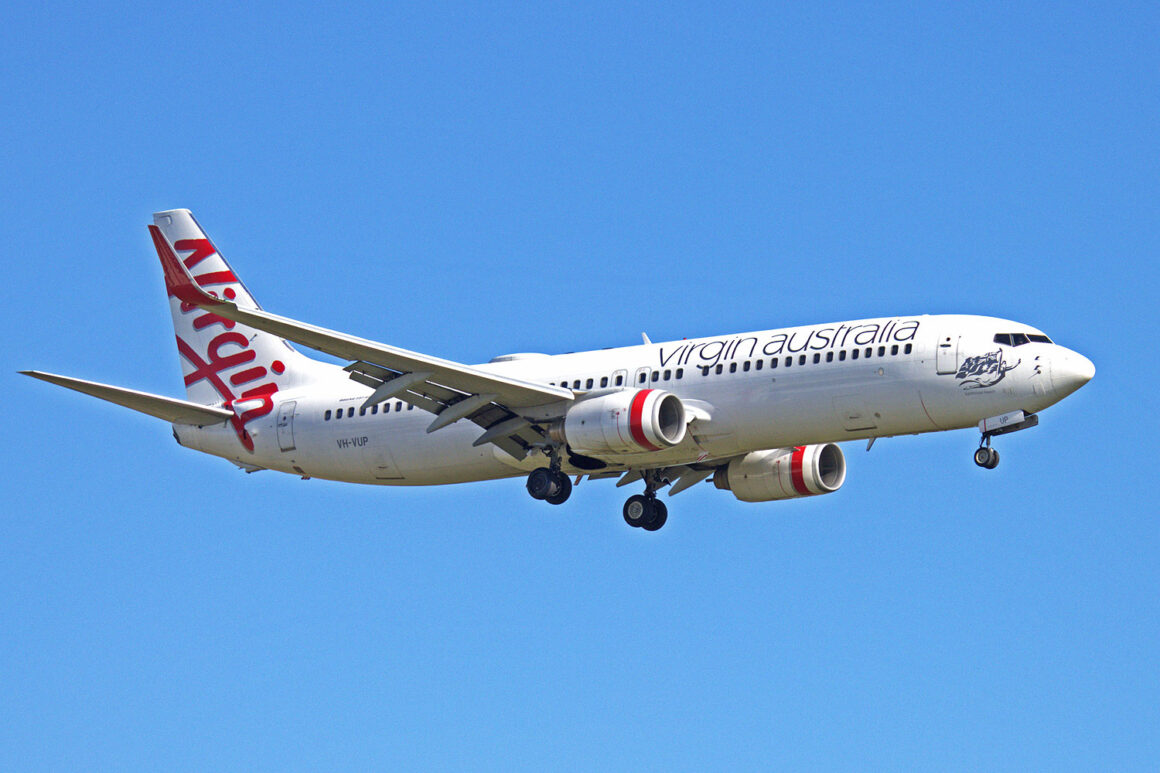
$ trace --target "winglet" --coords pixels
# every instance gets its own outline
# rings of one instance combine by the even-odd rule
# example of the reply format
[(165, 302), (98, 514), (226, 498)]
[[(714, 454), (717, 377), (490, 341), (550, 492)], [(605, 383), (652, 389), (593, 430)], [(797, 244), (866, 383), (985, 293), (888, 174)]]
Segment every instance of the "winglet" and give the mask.
[(154, 242), (157, 253), (162, 265), (167, 290), (181, 301), (199, 307), (222, 306), (225, 302), (210, 295), (198, 286), (184, 265), (177, 256), (157, 226), (149, 224), (148, 228)]

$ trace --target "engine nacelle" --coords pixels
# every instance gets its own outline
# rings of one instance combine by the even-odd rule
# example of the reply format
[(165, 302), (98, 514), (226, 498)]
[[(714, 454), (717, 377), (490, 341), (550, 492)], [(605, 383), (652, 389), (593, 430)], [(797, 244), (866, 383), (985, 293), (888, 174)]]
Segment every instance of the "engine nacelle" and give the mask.
[(662, 390), (644, 389), (640, 390), (626, 390), (582, 400), (571, 406), (557, 430), (562, 430), (564, 441), (577, 453), (588, 455), (638, 453), (661, 450), (681, 443), (685, 436), (687, 423), (684, 405), (676, 395)]
[(738, 500), (749, 502), (772, 501), (834, 492), (843, 485), (846, 473), (844, 454), (836, 444), (822, 444), (753, 452), (717, 470), (713, 477), (716, 488), (732, 491)]

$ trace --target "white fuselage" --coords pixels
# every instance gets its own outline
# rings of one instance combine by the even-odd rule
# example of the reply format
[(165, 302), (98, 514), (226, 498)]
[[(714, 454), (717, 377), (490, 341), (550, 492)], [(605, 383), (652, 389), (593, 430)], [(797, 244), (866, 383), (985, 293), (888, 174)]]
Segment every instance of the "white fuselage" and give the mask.
[[(1087, 360), (1057, 344), (1029, 342), (1013, 347), (995, 342), (996, 334), (1043, 334), (1027, 325), (990, 317), (945, 315), (862, 320), (557, 355), (515, 355), (477, 366), (480, 370), (575, 390), (578, 399), (603, 390), (654, 388), (677, 394), (695, 417), (684, 440), (675, 447), (643, 454), (603, 455), (608, 471), (707, 462), (765, 449), (973, 427), (982, 419), (1018, 410), (1033, 414), (1060, 400), (1087, 380), (1075, 376)], [(483, 430), (465, 419), (428, 434), (433, 415), (395, 399), (361, 411), (371, 390), (351, 380), (337, 365), (321, 381), (278, 393), (272, 413), (246, 426), (254, 443), (253, 453), (244, 449), (230, 426), (173, 426), (182, 445), (227, 458), (247, 468), (265, 468), (312, 477), (383, 485), (432, 485), (518, 476), (546, 463), (538, 450), (519, 461), (493, 445), (472, 446)], [(567, 473), (590, 472), (564, 464)]]

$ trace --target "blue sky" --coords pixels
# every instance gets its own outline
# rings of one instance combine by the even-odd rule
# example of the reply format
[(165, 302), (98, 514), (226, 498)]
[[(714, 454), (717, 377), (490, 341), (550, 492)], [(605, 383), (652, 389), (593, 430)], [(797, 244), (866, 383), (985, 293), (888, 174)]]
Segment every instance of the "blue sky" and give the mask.
[[(1153, 4), (741, 4), (347, 5), (285, 4), (120, 4), (115, 10), (50, 3), (8, 7), (0, 34), (0, 236), (13, 289), (3, 307), (3, 512), (0, 541), (0, 769), (900, 769), (1153, 769), (1160, 752), (1160, 531), (1154, 499), (1157, 255), (1160, 245), (1160, 13)], [(183, 393), (161, 276), (145, 227), (155, 209), (190, 207), (265, 307), (288, 316), (469, 363), (510, 351), (566, 351), (666, 339), (892, 314), (980, 312), (1029, 322), (1095, 361), (1097, 378), (1026, 432), (1002, 438), (999, 470), (976, 469), (971, 431), (848, 445), (849, 478), (840, 493), (807, 501), (746, 505), (706, 485), (672, 499), (668, 526), (653, 536), (624, 526), (612, 483), (586, 483), (558, 510), (529, 500), (519, 480), (430, 489), (377, 489), (243, 472), (176, 446), (166, 425), (14, 374), (34, 367), (176, 396)]]

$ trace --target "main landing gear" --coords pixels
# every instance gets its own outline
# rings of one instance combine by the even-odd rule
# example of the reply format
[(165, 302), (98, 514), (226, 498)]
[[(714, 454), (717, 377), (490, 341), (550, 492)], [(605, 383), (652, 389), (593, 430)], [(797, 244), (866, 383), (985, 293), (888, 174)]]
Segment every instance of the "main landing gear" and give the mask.
[(649, 532), (659, 530), (667, 521), (667, 506), (656, 498), (656, 490), (660, 487), (661, 482), (656, 471), (648, 471), (644, 476), (647, 491), (642, 495), (634, 495), (628, 498), (623, 508), (623, 516), (625, 521), (629, 526), (642, 528)]
[(537, 468), (529, 474), (526, 485), (527, 491), (534, 499), (546, 501), (550, 504), (557, 505), (564, 503), (570, 496), (572, 489), (572, 484), (568, 476), (558, 469), (544, 468)]
[(553, 505), (563, 504), (570, 496), (572, 489), (572, 483), (568, 476), (561, 470), (562, 458), (558, 451), (549, 451), (550, 459), (550, 466), (535, 469), (529, 474), (526, 484), (527, 491), (533, 499), (545, 501)]
[[(666, 505), (657, 499), (656, 491), (667, 482), (658, 471), (646, 471), (642, 476), (646, 486), (645, 494), (628, 497), (622, 511), (625, 522), (630, 526), (642, 528), (647, 531), (656, 531), (666, 524), (668, 515)], [(555, 450), (549, 451), (550, 466), (533, 469), (526, 480), (526, 489), (531, 497), (555, 505), (563, 504), (570, 496), (573, 485), (570, 479), (561, 469), (562, 463), (560, 454)]]
[(667, 521), (667, 508), (665, 504), (657, 499), (655, 493), (647, 493), (643, 495), (632, 495), (626, 502), (623, 508), (623, 516), (625, 521), (629, 526), (642, 528), (648, 531), (655, 531), (661, 528)]

